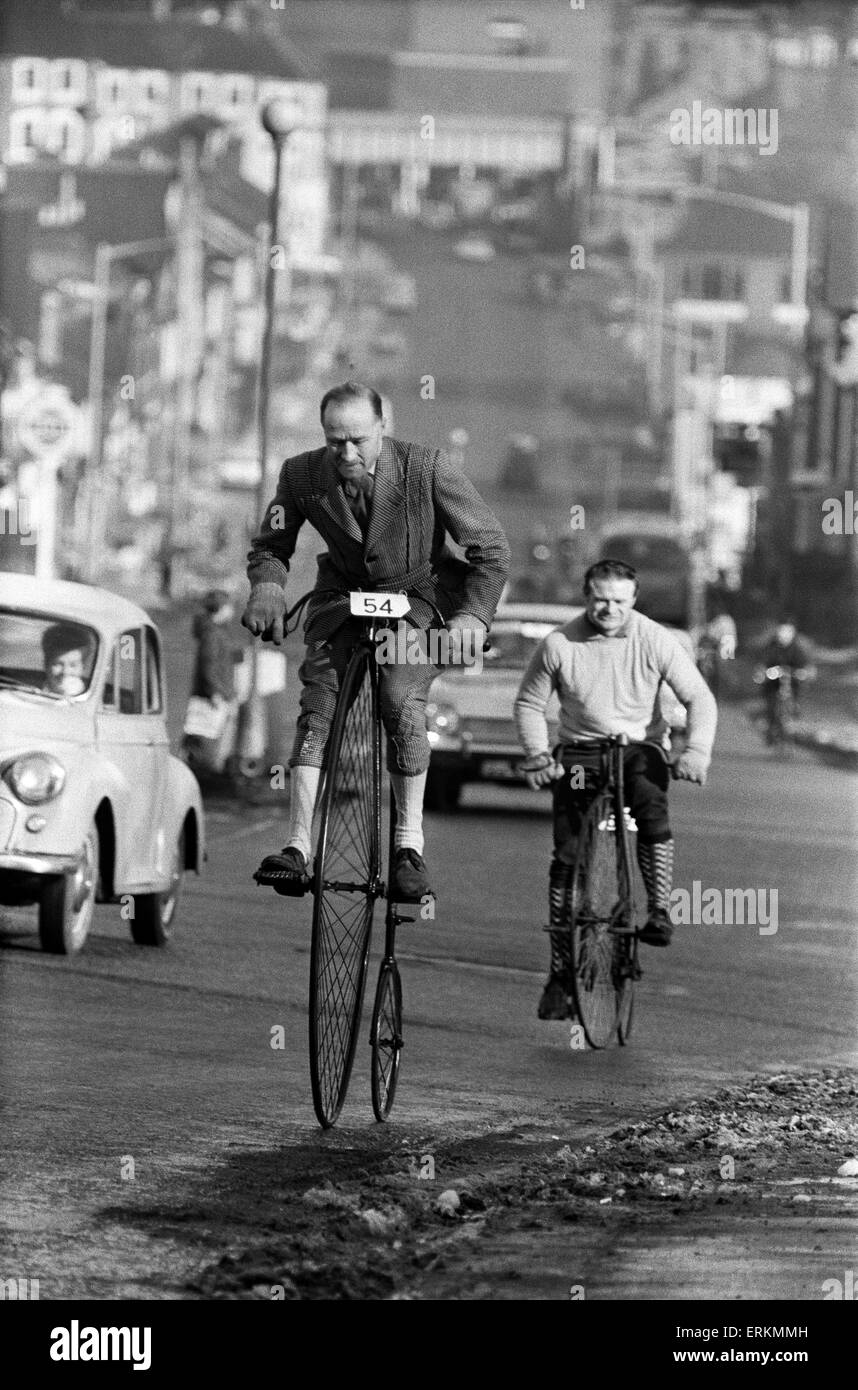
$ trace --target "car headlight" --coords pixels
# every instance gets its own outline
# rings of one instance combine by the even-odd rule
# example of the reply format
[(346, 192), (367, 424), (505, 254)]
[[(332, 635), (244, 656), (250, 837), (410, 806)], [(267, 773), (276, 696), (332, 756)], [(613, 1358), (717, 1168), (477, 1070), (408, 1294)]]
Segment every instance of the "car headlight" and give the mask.
[(460, 723), (460, 717), (456, 709), (451, 705), (444, 703), (437, 703), (429, 702), (426, 707), (427, 730), (445, 735), (455, 733)]
[(51, 755), (34, 753), (20, 756), (4, 769), (3, 777), (18, 799), (28, 805), (38, 805), (55, 798), (62, 790), (65, 780), (65, 768)]

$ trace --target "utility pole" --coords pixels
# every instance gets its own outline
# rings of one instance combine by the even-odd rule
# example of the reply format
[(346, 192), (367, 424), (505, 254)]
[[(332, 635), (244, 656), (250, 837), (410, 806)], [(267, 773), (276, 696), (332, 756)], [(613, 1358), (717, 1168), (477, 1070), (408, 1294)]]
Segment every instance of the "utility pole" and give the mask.
[[(256, 501), (256, 520), (261, 520), (270, 497), (269, 460), (271, 365), (276, 305), (276, 275), (290, 275), (290, 247), (280, 243), (280, 230), (283, 158), (288, 139), (295, 127), (296, 113), (285, 101), (274, 99), (264, 107), (261, 119), (264, 128), (272, 139), (274, 150), (274, 175), (269, 203), (267, 260), (265, 270), (263, 330), (257, 403), (257, 428), (259, 459), (259, 472)], [(250, 688), (247, 701), (241, 708), (237, 741), (240, 772), (251, 777), (262, 769), (268, 739), (267, 712), (260, 690), (259, 670), (260, 652), (254, 647), (250, 675)], [(287, 278), (287, 295), (290, 282)]]
[(177, 231), (176, 282), (176, 306), (179, 341), (179, 373), (177, 387), (177, 418), (171, 472), (171, 491), (167, 548), (168, 578), (167, 589), (171, 587), (172, 565), (176, 552), (186, 543), (189, 518), (189, 487), (192, 427), (195, 418), (197, 386), (201, 369), (204, 336), (203, 317), (203, 294), (202, 197), (199, 181), (199, 143), (193, 136), (181, 139), (179, 154), (179, 173), (181, 197)]

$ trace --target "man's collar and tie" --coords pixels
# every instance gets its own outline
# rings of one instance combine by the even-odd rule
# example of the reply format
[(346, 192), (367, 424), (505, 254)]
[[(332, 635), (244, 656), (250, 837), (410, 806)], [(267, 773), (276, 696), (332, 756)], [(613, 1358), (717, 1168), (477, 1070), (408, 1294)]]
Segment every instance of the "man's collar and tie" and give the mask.
[(341, 480), (341, 485), (349, 506), (357, 521), (363, 535), (366, 536), (369, 527), (370, 509), (374, 488), (375, 470), (364, 474), (360, 479)]

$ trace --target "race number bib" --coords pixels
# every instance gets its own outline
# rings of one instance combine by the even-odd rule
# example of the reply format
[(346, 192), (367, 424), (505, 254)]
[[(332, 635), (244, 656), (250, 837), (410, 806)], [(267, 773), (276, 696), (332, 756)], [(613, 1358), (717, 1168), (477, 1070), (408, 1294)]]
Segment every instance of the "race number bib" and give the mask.
[(360, 591), (353, 591), (349, 593), (351, 614), (355, 616), (367, 618), (403, 618), (410, 608), (408, 597), (403, 594), (391, 594)]

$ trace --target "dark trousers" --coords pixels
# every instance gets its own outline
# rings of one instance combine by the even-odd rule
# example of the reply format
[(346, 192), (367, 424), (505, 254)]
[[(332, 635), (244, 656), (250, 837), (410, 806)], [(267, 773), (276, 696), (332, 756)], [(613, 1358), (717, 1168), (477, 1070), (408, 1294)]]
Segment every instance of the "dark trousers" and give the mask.
[[(638, 827), (638, 840), (643, 843), (657, 843), (671, 839), (668, 805), (669, 768), (663, 752), (654, 743), (630, 744), (623, 753), (625, 801)], [(552, 783), (553, 811), (554, 862), (569, 865), (574, 864), (582, 821), (597, 788), (600, 763), (600, 752), (566, 745), (555, 750), (555, 757), (562, 763), (568, 774)], [(576, 766), (584, 769), (584, 788), (573, 786), (571, 772)]]

